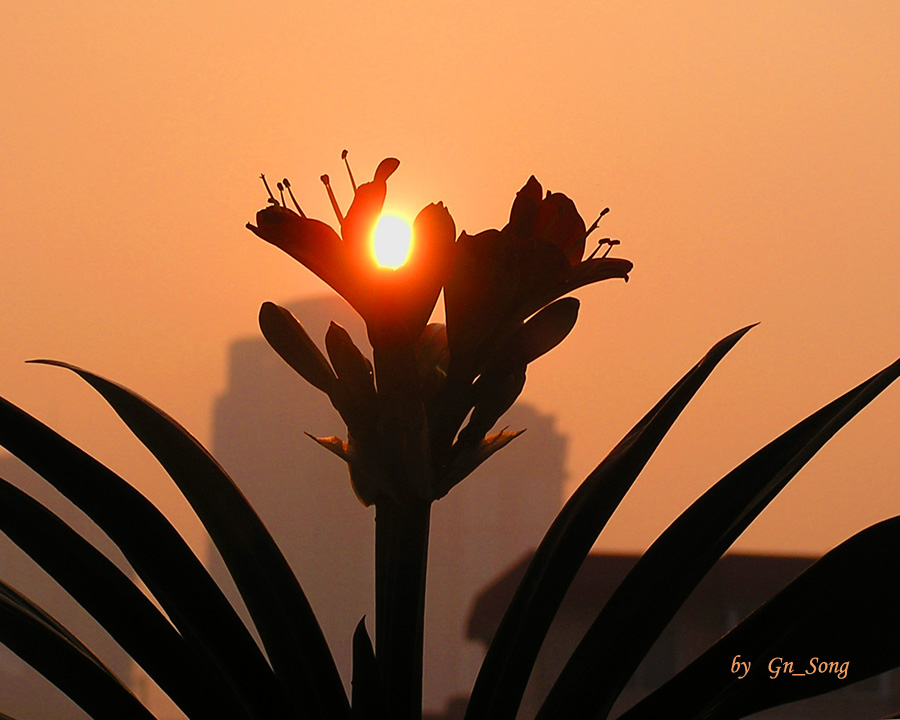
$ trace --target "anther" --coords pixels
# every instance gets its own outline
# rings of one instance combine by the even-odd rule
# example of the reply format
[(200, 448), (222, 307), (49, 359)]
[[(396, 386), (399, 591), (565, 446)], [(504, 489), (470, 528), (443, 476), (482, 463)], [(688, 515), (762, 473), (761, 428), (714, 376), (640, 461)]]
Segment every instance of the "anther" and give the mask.
[(306, 218), (305, 214), (300, 207), (294, 196), (292, 192), (290, 183), (288, 179), (284, 177), (283, 182), (284, 186), (288, 191), (290, 197), (296, 207), (298, 212), (301, 217)]
[(282, 206), (286, 207), (286, 205), (284, 201), (284, 187), (282, 183), (278, 181), (277, 186), (279, 190), (281, 201)]
[(592, 224), (585, 234), (586, 239), (593, 231), (597, 229), (599, 222), (602, 218), (605, 215), (611, 210), (608, 207), (603, 210)]
[(348, 152), (345, 148), (341, 153), (341, 157), (344, 162), (347, 169), (351, 184), (354, 194), (356, 193), (357, 187), (354, 179), (349, 165), (349, 161), (347, 160)]
[(331, 203), (340, 224), (343, 224), (343, 217), (330, 184), (329, 176), (326, 174), (321, 176), (321, 180), (325, 186)]
[(264, 174), (261, 174), (260, 177), (266, 189), (269, 196), (268, 202), (276, 206), (280, 206), (278, 202), (274, 197), (270, 188), (267, 182)]
[(600, 257), (600, 259), (606, 258), (613, 247), (620, 244), (620, 240), (616, 239), (604, 238), (598, 241), (598, 245), (587, 259), (590, 260), (594, 258), (599, 250), (605, 245), (607, 246), (605, 252)]

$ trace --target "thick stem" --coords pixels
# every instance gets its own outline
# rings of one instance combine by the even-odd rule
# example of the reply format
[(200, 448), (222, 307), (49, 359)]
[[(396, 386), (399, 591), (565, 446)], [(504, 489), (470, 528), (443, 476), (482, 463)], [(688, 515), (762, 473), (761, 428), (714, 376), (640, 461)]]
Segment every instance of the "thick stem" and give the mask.
[(404, 504), (383, 500), (376, 505), (376, 655), (389, 718), (393, 720), (421, 720), (426, 569), (430, 520), (430, 501)]

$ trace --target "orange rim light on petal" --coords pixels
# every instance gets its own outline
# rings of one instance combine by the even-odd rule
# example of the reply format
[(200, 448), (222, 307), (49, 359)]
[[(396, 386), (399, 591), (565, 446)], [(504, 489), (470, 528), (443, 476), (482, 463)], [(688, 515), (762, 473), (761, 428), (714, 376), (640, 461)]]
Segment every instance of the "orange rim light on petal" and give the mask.
[(412, 231), (410, 223), (404, 218), (393, 214), (382, 214), (377, 223), (373, 234), (372, 245), (373, 254), (375, 261), (379, 266), (391, 269), (395, 269), (403, 265), (409, 257), (412, 243)]

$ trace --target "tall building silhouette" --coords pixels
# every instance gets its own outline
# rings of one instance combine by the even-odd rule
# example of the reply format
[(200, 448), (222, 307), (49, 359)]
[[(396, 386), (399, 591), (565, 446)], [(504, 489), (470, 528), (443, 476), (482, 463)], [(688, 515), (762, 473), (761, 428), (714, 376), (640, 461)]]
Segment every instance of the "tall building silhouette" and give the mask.
[[(325, 395), (297, 376), (260, 337), (236, 341), (229, 350), (228, 388), (215, 405), (213, 452), (240, 487), (272, 533), (298, 577), (320, 621), (345, 683), (349, 686), (352, 632), (360, 618), (367, 615), (369, 632), (374, 634), (374, 512), (359, 503), (352, 492), (345, 464), (303, 434), (347, 436), (342, 422)], [(468, 694), (484, 652), (477, 641), (466, 639), (466, 622), (474, 596), (538, 542), (560, 507), (565, 479), (566, 440), (555, 431), (553, 419), (521, 403), (500, 420), (504, 426), (528, 430), (433, 506), (427, 598), (424, 702), (427, 708), (442, 709), (450, 697)], [(340, 299), (322, 298), (297, 303), (289, 307), (321, 348), (329, 321), (334, 320), (346, 328), (357, 343), (368, 351), (363, 323)], [(212, 573), (221, 581), (225, 574), (220, 558), (211, 552)]]

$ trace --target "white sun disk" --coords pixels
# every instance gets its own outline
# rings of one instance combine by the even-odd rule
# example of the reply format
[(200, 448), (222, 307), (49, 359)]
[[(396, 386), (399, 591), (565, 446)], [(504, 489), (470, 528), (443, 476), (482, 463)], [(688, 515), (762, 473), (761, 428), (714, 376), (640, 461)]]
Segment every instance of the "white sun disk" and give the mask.
[(410, 253), (412, 238), (411, 226), (405, 219), (399, 216), (390, 214), (382, 214), (379, 219), (373, 235), (373, 251), (376, 262), (380, 266), (393, 269), (400, 267), (407, 259)]

